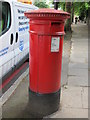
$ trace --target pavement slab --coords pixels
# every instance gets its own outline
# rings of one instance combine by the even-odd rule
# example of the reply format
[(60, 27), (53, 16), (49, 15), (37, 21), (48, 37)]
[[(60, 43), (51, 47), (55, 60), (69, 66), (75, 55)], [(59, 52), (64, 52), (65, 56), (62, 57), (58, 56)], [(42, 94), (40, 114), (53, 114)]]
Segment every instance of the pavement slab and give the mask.
[(68, 76), (68, 85), (71, 86), (73, 86), (84, 87), (88, 86), (88, 77), (75, 76)]
[(72, 57), (71, 56), (70, 62), (76, 62), (83, 63), (87, 63), (88, 62), (88, 58), (84, 57), (86, 58), (82, 57), (83, 58), (79, 57), (74, 57), (76, 56)]
[(82, 96), (83, 108), (87, 109), (88, 107), (90, 110), (90, 106), (88, 106), (88, 87), (83, 87)]
[(78, 76), (86, 78), (88, 77), (88, 69), (82, 69), (78, 68), (74, 69), (73, 68), (69, 68), (68, 75), (69, 76)]
[(27, 78), (24, 78), (17, 88), (13, 93), (7, 102), (3, 105), (2, 110), (3, 114), (2, 112), (2, 117), (5, 118), (18, 118), (23, 117), (21, 115), (25, 114), (23, 112), (27, 106), (28, 102), (28, 85), (29, 87), (28, 83)]
[[(66, 88), (62, 88), (62, 103), (61, 104), (62, 108), (80, 108), (78, 109), (82, 108), (82, 100), (81, 95), (82, 91), (82, 87), (75, 87), (67, 86)], [(78, 100), (77, 98), (78, 96)]]
[(76, 119), (81, 118), (88, 118), (88, 109), (84, 109), (72, 108), (64, 108), (55, 113), (50, 116), (46, 117), (47, 118), (78, 118)]
[(68, 67), (71, 69), (83, 69), (81, 68), (85, 69), (88, 69), (88, 63), (78, 63), (76, 62), (72, 63), (70, 62)]

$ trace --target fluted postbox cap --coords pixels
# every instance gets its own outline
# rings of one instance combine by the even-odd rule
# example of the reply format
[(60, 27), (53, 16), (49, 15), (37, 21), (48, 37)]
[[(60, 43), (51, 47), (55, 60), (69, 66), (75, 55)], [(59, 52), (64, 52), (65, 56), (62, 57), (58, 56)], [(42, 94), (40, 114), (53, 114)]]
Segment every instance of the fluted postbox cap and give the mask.
[(33, 19), (49, 19), (52, 20), (50, 19), (57, 20), (64, 20), (70, 18), (70, 13), (62, 11), (63, 10), (58, 10), (45, 8), (43, 9), (31, 10), (27, 12), (25, 12), (25, 16), (28, 18)]

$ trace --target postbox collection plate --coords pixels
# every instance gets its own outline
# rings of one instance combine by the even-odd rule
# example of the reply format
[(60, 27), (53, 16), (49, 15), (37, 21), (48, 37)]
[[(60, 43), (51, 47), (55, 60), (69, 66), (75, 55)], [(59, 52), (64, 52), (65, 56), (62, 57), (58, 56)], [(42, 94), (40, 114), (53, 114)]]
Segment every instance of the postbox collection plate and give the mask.
[(51, 52), (59, 52), (60, 41), (60, 37), (52, 37), (51, 40)]

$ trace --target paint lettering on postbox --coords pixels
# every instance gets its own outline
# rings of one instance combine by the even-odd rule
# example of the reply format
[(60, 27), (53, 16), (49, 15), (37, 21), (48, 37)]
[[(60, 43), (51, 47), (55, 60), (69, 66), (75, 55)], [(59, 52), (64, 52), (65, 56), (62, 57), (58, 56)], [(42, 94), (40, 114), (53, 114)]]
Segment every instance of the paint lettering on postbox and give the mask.
[(60, 42), (60, 37), (52, 37), (51, 42), (51, 52), (59, 52), (59, 48), (60, 44), (59, 46)]

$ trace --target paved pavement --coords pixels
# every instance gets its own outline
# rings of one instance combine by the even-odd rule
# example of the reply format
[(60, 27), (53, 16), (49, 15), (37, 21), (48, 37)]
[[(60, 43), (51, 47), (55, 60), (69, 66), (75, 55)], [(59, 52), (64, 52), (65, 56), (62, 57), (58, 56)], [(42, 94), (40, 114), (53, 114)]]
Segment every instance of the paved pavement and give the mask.
[[(63, 60), (62, 79), (62, 91), (60, 105), (60, 109), (55, 113), (49, 116), (45, 117), (46, 118), (88, 118), (88, 29), (87, 25), (83, 24), (79, 23), (81, 24), (73, 25), (72, 24), (73, 32), (71, 42), (70, 40), (64, 41), (64, 51)], [(24, 79), (23, 79), (19, 86), (17, 88), (7, 102), (3, 105), (3, 110), (2, 108), (3, 114), (3, 118), (28, 118), (35, 117), (31, 115), (29, 110), (28, 109), (28, 82), (27, 78), (29, 78), (27, 77)]]
[[(62, 82), (62, 85), (65, 85), (62, 88), (62, 93), (61, 106), (59, 110), (55, 113), (49, 116), (46, 117), (49, 118), (88, 118), (88, 85), (88, 26), (80, 23), (76, 25), (72, 25), (73, 31), (72, 37), (71, 39), (72, 43), (71, 46), (70, 57), (68, 67), (68, 73), (66, 79), (65, 78), (65, 72), (63, 72), (62, 81), (63, 81), (64, 79), (64, 83)], [(63, 64), (63, 69), (66, 69), (65, 68), (65, 64)], [(64, 84), (65, 82), (67, 84)], [(64, 71), (66, 70), (62, 70)]]

